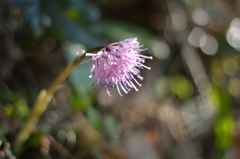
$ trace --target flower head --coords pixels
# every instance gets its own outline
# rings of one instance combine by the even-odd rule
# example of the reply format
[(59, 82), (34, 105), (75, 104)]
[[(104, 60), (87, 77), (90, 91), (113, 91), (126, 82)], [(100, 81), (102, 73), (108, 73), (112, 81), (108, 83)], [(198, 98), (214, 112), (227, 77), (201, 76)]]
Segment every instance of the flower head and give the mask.
[(99, 84), (105, 88), (108, 95), (111, 96), (111, 95), (108, 89), (110, 87), (116, 87), (120, 96), (122, 95), (120, 88), (127, 94), (133, 87), (138, 92), (136, 85), (140, 87), (142, 85), (134, 78), (137, 77), (141, 80), (144, 78), (140, 74), (140, 69), (145, 68), (150, 70), (151, 68), (144, 65), (145, 59), (152, 59), (152, 57), (145, 56), (140, 54), (142, 50), (144, 51), (148, 49), (142, 49), (143, 45), (140, 45), (136, 38), (129, 38), (118, 42), (112, 43), (105, 47), (95, 54), (87, 53), (86, 56), (92, 56), (92, 66), (90, 78), (93, 77), (95, 82)]

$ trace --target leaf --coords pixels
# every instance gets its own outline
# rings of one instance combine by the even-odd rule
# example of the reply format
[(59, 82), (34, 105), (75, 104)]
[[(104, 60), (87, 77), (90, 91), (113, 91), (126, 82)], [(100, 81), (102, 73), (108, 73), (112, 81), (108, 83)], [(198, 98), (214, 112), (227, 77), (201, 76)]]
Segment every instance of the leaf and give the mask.
[(214, 126), (214, 129), (216, 137), (216, 141), (215, 143), (217, 148), (222, 149), (224, 149), (231, 143), (232, 131), (234, 127), (234, 122), (231, 116), (226, 116), (228, 117), (219, 118), (221, 119), (217, 120)]
[[(87, 106), (92, 105), (91, 101), (94, 96), (93, 91), (94, 91), (94, 87), (92, 87), (93, 81), (92, 79), (89, 79), (90, 71), (91, 67), (91, 63), (90, 62), (88, 63), (80, 64), (73, 69), (68, 78), (68, 80), (71, 86), (71, 93), (70, 100), (73, 107), (78, 109), (79, 108), (82, 110), (86, 108)], [(64, 48), (65, 52), (66, 52), (65, 56), (67, 60), (69, 63), (79, 56), (81, 56), (81, 54), (84, 50), (84, 46), (83, 46), (79, 44), (68, 43)]]
[(74, 20), (78, 18), (80, 16), (80, 12), (79, 8), (70, 7), (70, 8), (66, 10), (66, 16), (70, 19)]
[(119, 141), (120, 139), (120, 134), (118, 130), (118, 125), (117, 121), (115, 117), (111, 115), (108, 115), (104, 116), (104, 125), (106, 132), (110, 137), (112, 140)]
[(208, 96), (209, 100), (210, 101), (212, 106), (213, 106), (213, 109), (215, 109), (220, 117), (227, 116), (228, 116), (231, 109), (231, 102), (229, 98), (229, 96), (225, 89), (223, 87), (216, 85), (212, 84), (212, 88), (211, 86)]
[(128, 23), (120, 21), (106, 20), (104, 22), (103, 20), (100, 24), (102, 27), (103, 34), (104, 34), (114, 41), (119, 41), (124, 39), (133, 37), (137, 37), (139, 41), (147, 46), (150, 50), (151, 53), (153, 49), (151, 46), (152, 46), (152, 41), (148, 39), (154, 39), (154, 34), (153, 34), (147, 29), (143, 27), (139, 27), (138, 25), (135, 25)]
[(188, 99), (188, 98), (192, 96), (193, 92), (193, 88), (191, 83), (189, 82), (187, 78), (181, 75), (177, 75), (173, 77), (170, 82), (171, 91), (180, 99), (183, 100), (183, 101)]
[(86, 116), (88, 121), (97, 131), (101, 132), (102, 128), (102, 123), (101, 121), (102, 117), (98, 110), (97, 111), (94, 107), (90, 106), (88, 108), (87, 106), (86, 112)]

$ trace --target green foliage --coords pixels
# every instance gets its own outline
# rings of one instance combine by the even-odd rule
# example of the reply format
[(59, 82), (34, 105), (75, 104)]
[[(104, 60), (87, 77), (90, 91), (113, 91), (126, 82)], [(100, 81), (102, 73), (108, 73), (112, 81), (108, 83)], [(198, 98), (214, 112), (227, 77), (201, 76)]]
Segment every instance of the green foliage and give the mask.
[(100, 154), (100, 151), (98, 147), (96, 146), (91, 146), (90, 149), (91, 152), (94, 157), (99, 158)]
[(26, 101), (23, 99), (17, 99), (19, 100), (15, 100), (14, 103), (10, 104), (11, 103), (6, 103), (6, 104), (2, 106), (2, 110), (6, 116), (10, 117), (11, 118), (20, 119), (24, 119), (27, 115), (29, 111)]
[[(56, 134), (62, 130), (64, 138), (55, 141), (45, 158), (55, 158), (54, 153), (59, 158), (66, 158), (69, 154), (77, 158), (98, 158), (107, 155), (108, 147), (112, 156), (105, 158), (113, 158), (114, 153), (110, 147), (109, 140), (119, 144), (123, 143), (128, 153), (132, 146), (135, 151), (138, 145), (128, 146), (124, 141), (143, 131), (143, 137), (152, 145), (163, 145), (163, 149), (159, 150), (158, 146), (154, 147), (159, 153), (159, 158), (187, 158), (189, 147), (185, 146), (186, 141), (192, 146), (191, 153), (199, 155), (191, 158), (215, 158), (226, 158), (232, 154), (238, 154), (231, 151), (239, 151), (234, 137), (239, 138), (239, 134), (233, 134), (233, 130), (238, 128), (239, 119), (240, 79), (240, 60), (238, 42), (239, 22), (237, 5), (238, 1), (224, 1), (220, 3), (216, 0), (204, 1), (185, 0), (181, 1), (122, 1), (96, 0), (92, 1), (84, 0), (18, 0), (12, 1), (0, 0), (0, 51), (1, 55), (0, 64), (0, 141), (14, 140), (16, 135), (24, 124), (37, 95), (41, 89), (46, 88), (67, 63), (82, 55), (85, 51), (94, 47), (121, 40), (131, 37), (135, 37), (149, 49), (147, 53), (153, 55), (154, 59), (147, 64), (153, 69), (144, 75), (143, 86), (138, 93), (132, 92), (121, 98), (117, 96), (107, 97), (97, 91), (101, 86), (93, 86), (93, 80), (89, 78), (91, 66), (91, 62), (80, 64), (74, 69), (67, 79), (66, 92), (60, 89), (58, 95), (54, 96), (47, 109), (55, 115), (53, 121), (48, 113), (39, 120), (32, 134), (23, 147), (24, 151), (19, 158), (44, 158), (39, 151), (42, 137), (49, 135), (54, 139), (58, 138)], [(94, 143), (85, 142), (79, 135), (86, 133), (75, 132), (71, 128), (80, 112), (84, 114), (91, 130), (96, 131), (100, 136), (101, 144), (109, 146), (103, 148)], [(205, 43), (209, 35), (218, 43), (216, 54), (210, 56), (204, 53), (203, 46), (211, 50), (213, 43)], [(195, 54), (198, 59), (191, 59), (187, 62), (181, 54), (186, 46), (190, 48), (190, 53)], [(191, 40), (197, 43), (195, 47), (189, 41), (189, 35), (194, 28), (198, 28)], [(232, 27), (233, 34), (227, 34), (234, 19), (238, 19), (236, 25)], [(126, 130), (127, 138), (119, 132), (119, 128)], [(196, 63), (197, 72), (188, 72)], [(49, 49), (51, 41), (45, 39), (53, 39), (54, 43), (53, 48)], [(204, 89), (210, 84), (209, 93)], [(115, 105), (121, 106), (121, 112), (117, 109)], [(194, 73), (199, 77), (195, 80)], [(206, 137), (209, 141), (201, 140)], [(142, 144), (148, 148), (152, 146)], [(160, 56), (162, 52), (167, 54)], [(133, 106), (132, 101), (137, 104)], [(101, 111), (103, 107), (106, 112)]]
[(212, 105), (216, 111), (217, 115), (217, 118), (214, 125), (214, 131), (216, 136), (216, 140), (215, 143), (216, 147), (222, 150), (226, 149), (232, 142), (232, 134), (234, 127), (234, 120), (230, 113), (231, 109), (231, 104), (228, 93), (227, 93), (225, 89), (224, 89), (220, 86), (213, 84), (211, 88), (211, 90), (209, 94), (209, 99), (211, 103), (212, 101)]
[(215, 140), (216, 147), (222, 150), (226, 149), (232, 142), (232, 134), (234, 127), (234, 121), (232, 117), (230, 116), (225, 116), (227, 117), (222, 117), (220, 118), (215, 122), (214, 129), (216, 137), (216, 142)]
[(109, 135), (112, 140), (117, 141), (119, 142), (120, 140), (120, 136), (118, 128), (118, 123), (116, 119), (113, 115), (105, 115), (103, 119), (104, 123), (104, 127), (105, 129), (107, 134)]
[(193, 92), (193, 88), (192, 85), (185, 76), (180, 75), (176, 75), (172, 77), (170, 81), (170, 86), (172, 93), (176, 95), (179, 99), (183, 101), (188, 99), (188, 98), (192, 96)]
[(85, 110), (88, 105), (88, 101), (80, 99), (78, 94), (75, 89), (76, 88), (71, 88), (71, 94), (69, 98), (69, 100), (71, 107), (73, 110), (73, 111), (76, 110)]
[[(91, 105), (91, 102), (94, 97), (94, 87), (92, 87), (93, 83), (93, 80), (89, 79), (90, 72), (91, 66), (91, 62), (87, 62), (89, 63), (80, 64), (72, 71), (68, 78), (68, 82), (70, 83), (71, 87), (71, 92), (70, 99), (71, 105), (74, 110), (77, 109), (83, 110), (90, 105)], [(64, 49), (66, 59), (69, 63), (79, 56), (85, 49), (83, 45), (79, 44), (67, 43)]]
[(70, 20), (75, 20), (79, 18), (80, 14), (80, 12), (79, 8), (75, 8), (73, 7), (68, 9), (67, 8), (65, 15), (66, 13), (67, 18), (72, 19)]
[(102, 130), (102, 116), (98, 110), (91, 106), (89, 106), (88, 108), (87, 106), (86, 112), (86, 116), (88, 120), (88, 121), (97, 131), (101, 132)]
[(90, 106), (88, 107), (87, 107), (85, 111), (86, 111), (86, 116), (88, 120), (89, 123), (99, 132), (106, 132), (109, 138), (115, 141), (119, 141), (120, 140), (120, 136), (118, 128), (118, 123), (116, 119), (113, 115), (107, 114), (103, 116), (102, 116), (98, 110), (91, 106)]
[(57, 0), (51, 1), (42, 1), (38, 0), (34, 1), (22, 0), (17, 0), (14, 4), (15, 10), (21, 10), (23, 14), (23, 19), (25, 23), (30, 25), (31, 30), (34, 35), (36, 39), (41, 39), (43, 36), (50, 35), (60, 38), (62, 38), (57, 40), (66, 40), (66, 39), (74, 41), (81, 42), (88, 46), (93, 46), (93, 43), (97, 42), (99, 31), (96, 31), (96, 29), (92, 29), (93, 33), (90, 32), (93, 24), (97, 27), (99, 25), (96, 23), (100, 17), (100, 13), (99, 9), (88, 1), (82, 0), (78, 1), (72, 0), (67, 1), (65, 0), (55, 1)]
[(210, 89), (209, 94), (209, 100), (212, 104), (213, 108), (214, 109), (216, 110), (219, 117), (224, 117), (229, 115), (231, 108), (231, 103), (229, 97), (229, 95), (225, 89), (221, 86), (219, 86), (213, 83)]
[(105, 20), (100, 23), (100, 24), (102, 27), (103, 34), (107, 36), (111, 39), (115, 41), (118, 41), (124, 39), (133, 37), (137, 37), (140, 42), (144, 44), (145, 44), (145, 46), (151, 49), (151, 40), (148, 39), (153, 39), (154, 35), (147, 29), (143, 27), (136, 25), (130, 24), (132, 23), (128, 23), (121, 21), (109, 20)]
[(1, 84), (0, 84), (2, 89), (0, 91), (1, 96), (0, 97), (0, 110), (8, 117), (14, 119), (20, 119), (20, 120), (24, 119), (28, 115), (29, 109), (27, 105), (26, 99), (25, 99), (22, 97), (17, 93), (12, 92), (4, 83), (5, 82), (1, 82)]
[(41, 139), (44, 135), (44, 133), (40, 131), (39, 131), (32, 133), (28, 140), (26, 142), (24, 146), (24, 148), (28, 149), (26, 148), (32, 148), (39, 145), (41, 141)]

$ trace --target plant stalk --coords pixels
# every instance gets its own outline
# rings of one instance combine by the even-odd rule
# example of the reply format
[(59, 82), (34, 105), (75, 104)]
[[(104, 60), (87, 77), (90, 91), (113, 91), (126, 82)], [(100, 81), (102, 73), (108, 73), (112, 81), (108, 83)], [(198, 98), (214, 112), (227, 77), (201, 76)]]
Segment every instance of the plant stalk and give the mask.
[[(85, 56), (86, 53), (81, 56), (76, 58), (76, 59), (66, 66), (63, 70), (55, 79), (50, 85), (47, 89), (45, 89), (41, 90), (37, 98), (30, 114), (22, 128), (21, 127), (20, 131), (15, 139), (13, 146), (13, 149), (16, 156), (18, 156), (20, 153), (22, 149), (24, 142), (28, 139), (36, 125), (38, 121), (41, 116), (45, 111), (47, 108), (47, 106), (51, 99), (59, 84), (63, 82), (67, 77), (76, 65), (78, 65), (85, 57)], [(97, 47), (86, 51), (89, 53), (93, 53), (100, 50), (103, 47)]]

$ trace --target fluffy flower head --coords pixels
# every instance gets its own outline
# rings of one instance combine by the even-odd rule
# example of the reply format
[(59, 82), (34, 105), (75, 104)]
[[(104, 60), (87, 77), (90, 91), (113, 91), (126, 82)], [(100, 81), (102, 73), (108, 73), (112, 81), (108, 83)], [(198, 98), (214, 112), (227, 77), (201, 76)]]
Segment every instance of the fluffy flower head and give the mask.
[(152, 59), (152, 57), (145, 56), (140, 54), (142, 50), (144, 51), (148, 49), (142, 49), (143, 45), (140, 45), (136, 38), (129, 38), (118, 42), (112, 43), (105, 47), (95, 54), (87, 53), (86, 56), (92, 56), (92, 66), (90, 78), (93, 77), (95, 82), (99, 84), (105, 88), (108, 95), (111, 96), (111, 95), (108, 89), (110, 87), (116, 87), (120, 96), (122, 96), (121, 90), (127, 94), (133, 87), (138, 92), (136, 85), (140, 87), (141, 85), (135, 77), (141, 80), (144, 78), (140, 74), (140, 69), (145, 68), (150, 70), (151, 68), (144, 65), (145, 59)]

